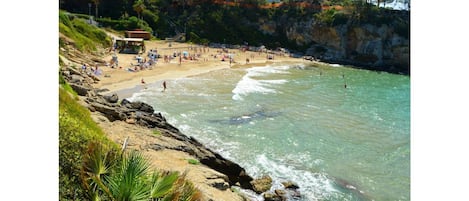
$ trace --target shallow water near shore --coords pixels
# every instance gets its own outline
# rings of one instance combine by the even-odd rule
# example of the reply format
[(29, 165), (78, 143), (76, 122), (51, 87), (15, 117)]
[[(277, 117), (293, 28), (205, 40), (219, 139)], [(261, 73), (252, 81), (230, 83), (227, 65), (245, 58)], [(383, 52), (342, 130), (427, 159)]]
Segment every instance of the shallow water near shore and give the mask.
[(194, 137), (223, 156), (241, 165), (252, 177), (258, 177), (268, 174), (273, 178), (275, 187), (281, 186), (280, 182), (291, 180), (298, 184), (304, 200), (410, 200), (410, 78), (406, 76), (349, 68), (338, 65), (322, 65), (310, 64), (287, 65), (275, 64), (247, 68), (219, 70), (193, 77), (166, 81), (168, 89), (162, 93), (161, 82), (149, 84), (147, 89), (135, 92), (129, 100), (134, 101), (142, 101), (150, 104), (185, 134)]

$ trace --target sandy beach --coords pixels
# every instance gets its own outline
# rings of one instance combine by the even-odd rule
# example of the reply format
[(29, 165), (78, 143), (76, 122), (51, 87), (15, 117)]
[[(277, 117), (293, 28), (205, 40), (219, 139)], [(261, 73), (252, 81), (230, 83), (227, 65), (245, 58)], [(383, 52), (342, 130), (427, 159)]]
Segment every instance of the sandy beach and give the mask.
[[(248, 51), (243, 51), (236, 49), (226, 49), (229, 53), (223, 52), (221, 48), (203, 48), (187, 43), (183, 43), (171, 42), (171, 47), (169, 47), (169, 43), (165, 41), (145, 41), (146, 50), (145, 54), (140, 55), (145, 60), (149, 60), (147, 53), (151, 50), (157, 50), (159, 54), (172, 56), (175, 52), (187, 52), (191, 55), (198, 54), (197, 60), (181, 59), (181, 63), (179, 63), (179, 56), (166, 63), (163, 58), (158, 59), (158, 62), (149, 68), (145, 68), (141, 70), (137, 68), (138, 71), (130, 71), (129, 69), (135, 70), (135, 67), (137, 54), (126, 54), (116, 53), (118, 60), (118, 67), (112, 68), (109, 66), (101, 66), (97, 67), (102, 71), (99, 82), (94, 84), (94, 88), (109, 89), (108, 93), (121, 91), (117, 94), (125, 97), (138, 90), (142, 89), (148, 84), (157, 82), (161, 83), (165, 80), (174, 79), (192, 76), (226, 68), (232, 68), (247, 67), (255, 65), (271, 63), (293, 62), (298, 63), (307, 61), (300, 58), (294, 58), (283, 56), (275, 55), (273, 59), (267, 59), (267, 54), (263, 53)], [(222, 56), (230, 54), (234, 56), (234, 60), (231, 64), (228, 59), (221, 61)], [(102, 59), (109, 63), (112, 59), (113, 53), (109, 51), (109, 54)], [(146, 84), (142, 84), (142, 79)], [(248, 57), (249, 62), (245, 61)], [(162, 85), (158, 85), (163, 89)]]

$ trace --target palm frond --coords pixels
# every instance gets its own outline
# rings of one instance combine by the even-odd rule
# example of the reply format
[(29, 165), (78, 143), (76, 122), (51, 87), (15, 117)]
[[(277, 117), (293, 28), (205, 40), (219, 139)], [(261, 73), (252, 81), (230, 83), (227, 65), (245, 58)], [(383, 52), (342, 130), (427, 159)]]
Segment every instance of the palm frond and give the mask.
[(176, 181), (172, 190), (168, 195), (163, 198), (164, 201), (197, 201), (201, 200), (201, 195), (200, 191), (196, 189), (192, 183), (190, 181), (186, 180), (187, 172), (184, 172)]
[(179, 174), (178, 172), (167, 173), (159, 174), (159, 173), (155, 171), (152, 176), (151, 181), (151, 186), (152, 184), (151, 191), (151, 198), (162, 198), (170, 192), (174, 184), (178, 178)]
[(149, 168), (149, 164), (146, 159), (141, 153), (136, 151), (132, 151), (131, 153), (125, 154), (120, 167), (108, 180), (109, 187), (115, 200), (120, 201), (131, 201), (148, 200), (150, 197), (150, 186), (147, 181), (147, 173)]
[(114, 166), (114, 161), (116, 161), (116, 155), (106, 149), (108, 147), (98, 142), (90, 142), (87, 150), (84, 156), (81, 171), (81, 177), (82, 183), (87, 194), (90, 200), (100, 200), (100, 195), (104, 192), (107, 196), (111, 197), (110, 191), (103, 182), (107, 179), (104, 179), (109, 176), (111, 170)]

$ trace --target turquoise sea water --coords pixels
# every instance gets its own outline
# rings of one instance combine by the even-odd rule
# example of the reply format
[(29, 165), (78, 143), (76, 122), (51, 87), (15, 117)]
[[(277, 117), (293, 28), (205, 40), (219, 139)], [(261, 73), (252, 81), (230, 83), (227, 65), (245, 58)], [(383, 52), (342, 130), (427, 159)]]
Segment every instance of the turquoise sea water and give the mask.
[(304, 200), (410, 200), (410, 78), (406, 76), (349, 68), (337, 65), (318, 66), (301, 64), (295, 65), (272, 64), (244, 69), (226, 69), (188, 78), (167, 80), (168, 91), (162, 93), (160, 82), (152, 84), (149, 88), (135, 93), (129, 100), (149, 103), (185, 134), (194, 137), (223, 156), (239, 164), (246, 169), (251, 176), (258, 177), (268, 174), (274, 179), (274, 187), (281, 186), (280, 182), (290, 180), (298, 184)]

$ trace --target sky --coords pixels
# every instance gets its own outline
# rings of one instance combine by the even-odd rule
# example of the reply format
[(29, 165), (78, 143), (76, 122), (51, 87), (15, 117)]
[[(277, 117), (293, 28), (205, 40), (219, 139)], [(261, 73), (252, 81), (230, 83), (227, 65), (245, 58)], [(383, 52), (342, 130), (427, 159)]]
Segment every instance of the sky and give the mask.
[[(2, 110), (0, 148), (2, 162), (0, 167), (3, 197), (12, 198), (7, 200), (23, 200), (30, 197), (36, 200), (58, 200), (58, 1), (28, 1), (21, 1), (21, 9), (16, 9), (19, 3), (15, 1), (5, 1), (2, 6), (5, 10), (0, 13), (2, 28), (0, 35), (3, 40), (1, 50), (3, 71), (0, 80), (2, 95), (0, 102)], [(457, 6), (449, 6), (442, 10), (442, 4), (433, 4), (426, 1), (412, 1), (411, 16), (411, 200), (459, 200), (463, 197), (467, 197), (468, 163), (469, 143), (469, 120), (467, 116), (469, 111), (469, 90), (468, 59), (469, 33), (465, 25), (467, 7), (458, 2)], [(456, 5), (455, 2), (445, 1), (445, 5)]]

